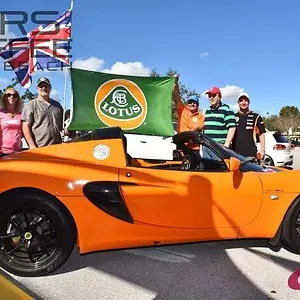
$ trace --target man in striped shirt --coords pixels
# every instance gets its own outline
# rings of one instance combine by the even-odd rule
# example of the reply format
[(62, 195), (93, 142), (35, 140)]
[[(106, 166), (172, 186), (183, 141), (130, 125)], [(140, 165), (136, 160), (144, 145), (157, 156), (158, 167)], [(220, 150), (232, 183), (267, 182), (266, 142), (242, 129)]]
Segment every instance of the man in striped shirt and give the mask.
[(212, 87), (207, 93), (210, 104), (210, 108), (206, 110), (205, 114), (204, 129), (204, 134), (211, 138), (215, 141), (224, 145), (229, 148), (235, 134), (236, 126), (235, 115), (233, 110), (231, 110), (229, 106), (221, 101), (222, 97), (221, 90), (217, 87)]

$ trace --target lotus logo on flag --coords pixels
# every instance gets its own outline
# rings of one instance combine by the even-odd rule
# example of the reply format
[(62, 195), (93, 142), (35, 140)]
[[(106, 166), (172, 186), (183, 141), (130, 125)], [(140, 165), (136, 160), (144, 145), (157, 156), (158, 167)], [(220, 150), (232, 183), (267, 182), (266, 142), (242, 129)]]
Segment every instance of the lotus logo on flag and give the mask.
[(119, 127), (126, 132), (162, 136), (170, 136), (174, 135), (174, 130), (172, 120), (172, 97), (175, 81), (175, 77), (164, 77), (136, 76), (105, 73), (73, 68), (70, 68), (72, 88), (72, 108), (71, 121), (68, 127), (69, 130), (94, 130), (106, 127)]
[(147, 103), (146, 98), (142, 90), (132, 81), (124, 79), (114, 79), (106, 82), (99, 87), (95, 96), (95, 107), (97, 115), (102, 122), (108, 126), (119, 126), (126, 130), (134, 129), (140, 126), (145, 121), (147, 114)]

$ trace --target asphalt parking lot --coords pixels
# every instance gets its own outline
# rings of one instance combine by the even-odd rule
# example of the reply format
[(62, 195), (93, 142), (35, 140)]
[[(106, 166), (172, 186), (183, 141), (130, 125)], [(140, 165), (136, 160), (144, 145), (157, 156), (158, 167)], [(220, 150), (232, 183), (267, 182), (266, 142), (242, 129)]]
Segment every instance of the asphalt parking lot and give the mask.
[[(73, 254), (65, 265), (55, 273), (47, 277), (33, 278), (22, 278), (14, 276), (16, 280), (37, 295), (33, 298), (57, 300), (65, 299), (80, 300), (84, 299), (119, 300), (150, 300), (232, 299), (300, 299), (300, 290), (294, 290), (289, 287), (288, 280), (292, 273), (300, 269), (300, 256), (292, 254), (283, 249), (278, 252), (272, 252), (261, 241), (249, 241), (206, 243), (164, 247), (115, 251), (110, 251), (79, 256), (78, 251), (74, 249)], [(300, 170), (300, 151), (298, 147), (294, 152), (295, 159), (294, 168)]]

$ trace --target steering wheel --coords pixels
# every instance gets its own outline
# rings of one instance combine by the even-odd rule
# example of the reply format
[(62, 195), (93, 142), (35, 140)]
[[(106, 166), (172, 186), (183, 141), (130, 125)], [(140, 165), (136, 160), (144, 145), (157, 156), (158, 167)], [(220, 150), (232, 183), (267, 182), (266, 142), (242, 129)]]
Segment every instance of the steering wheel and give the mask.
[(187, 155), (183, 157), (181, 165), (181, 170), (190, 170), (191, 168), (191, 163), (190, 159), (188, 155)]
[(192, 159), (191, 155), (185, 155), (182, 160), (181, 166), (181, 170), (204, 170), (204, 166), (202, 162), (195, 159), (196, 158)]

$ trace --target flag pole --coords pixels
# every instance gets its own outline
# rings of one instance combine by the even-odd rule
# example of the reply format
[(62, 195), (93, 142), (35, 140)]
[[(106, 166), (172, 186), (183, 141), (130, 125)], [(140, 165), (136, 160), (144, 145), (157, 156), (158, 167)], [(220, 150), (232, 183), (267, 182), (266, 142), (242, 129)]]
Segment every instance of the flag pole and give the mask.
[(64, 71), (65, 75), (64, 90), (64, 100), (63, 105), (65, 111), (66, 109), (66, 100), (67, 84), (67, 80), (68, 74), (67, 70)]
[(63, 118), (62, 123), (63, 121), (62, 127), (63, 131), (62, 132), (62, 138), (64, 142), (65, 132), (65, 120), (66, 104), (66, 98), (67, 82), (67, 75), (68, 75), (66, 70), (64, 70), (65, 79), (64, 86), (64, 92), (63, 109), (63, 116), (62, 116)]
[(68, 74), (67, 70), (64, 70), (65, 77), (64, 88), (64, 96), (63, 107), (65, 111), (66, 109), (66, 101), (67, 85), (67, 80)]
[[(64, 110), (63, 115), (63, 131), (62, 136), (63, 134), (63, 139), (64, 141), (65, 131), (65, 113), (67, 109), (66, 101), (67, 87), (67, 82), (68, 74), (70, 71), (70, 67), (66, 67), (64, 70), (65, 79), (64, 86), (64, 93), (63, 110)], [(71, 0), (71, 3), (69, 11), (73, 12), (73, 0)]]

